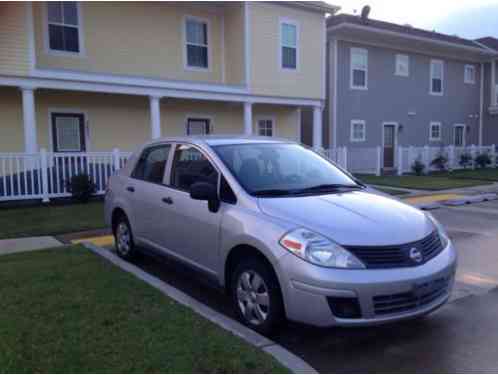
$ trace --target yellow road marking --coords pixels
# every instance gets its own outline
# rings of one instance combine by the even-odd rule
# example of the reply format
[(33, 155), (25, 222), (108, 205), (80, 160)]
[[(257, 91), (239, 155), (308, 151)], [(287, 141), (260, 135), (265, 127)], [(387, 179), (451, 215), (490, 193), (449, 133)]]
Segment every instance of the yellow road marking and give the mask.
[(103, 236), (86, 238), (76, 239), (71, 241), (71, 243), (76, 244), (84, 242), (88, 242), (93, 244), (97, 246), (107, 246), (114, 245), (114, 237), (111, 235), (106, 235), (108, 236)]
[(408, 203), (414, 204), (421, 203), (429, 203), (443, 201), (451, 199), (455, 199), (464, 197), (463, 195), (455, 194), (449, 193), (451, 194), (437, 194), (425, 196), (415, 197), (405, 198), (404, 201)]

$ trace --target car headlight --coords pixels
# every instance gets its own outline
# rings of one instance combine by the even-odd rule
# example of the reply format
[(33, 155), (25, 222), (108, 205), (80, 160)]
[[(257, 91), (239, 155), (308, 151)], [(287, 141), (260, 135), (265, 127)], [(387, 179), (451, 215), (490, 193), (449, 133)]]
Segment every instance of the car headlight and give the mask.
[(334, 242), (319, 234), (303, 228), (299, 228), (288, 233), (282, 237), (279, 244), (293, 254), (309, 262), (319, 266), (335, 268), (352, 269), (362, 269), (366, 267), (361, 261), (348, 251)]
[(445, 248), (446, 248), (449, 242), (449, 237), (446, 231), (442, 225), (435, 219), (433, 215), (427, 212), (426, 211), (426, 215), (433, 224), (437, 231), (440, 239), (444, 249)]

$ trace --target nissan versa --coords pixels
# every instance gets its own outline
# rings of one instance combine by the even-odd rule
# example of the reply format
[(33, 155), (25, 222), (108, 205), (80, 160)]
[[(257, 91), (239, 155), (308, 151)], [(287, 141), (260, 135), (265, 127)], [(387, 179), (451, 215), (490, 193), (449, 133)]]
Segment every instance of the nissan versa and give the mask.
[(268, 333), (286, 318), (317, 326), (354, 326), (383, 323), (425, 315), (442, 306), (448, 299), (454, 282), (457, 260), (456, 252), (442, 226), (429, 214), (375, 192), (312, 150), (290, 141), (258, 137), (205, 137), (164, 138), (147, 144), (134, 154), (124, 168), (110, 180), (105, 200), (107, 224), (112, 226), (118, 255), (128, 260), (146, 249), (176, 258), (214, 280), (230, 294), (238, 318), (257, 331)]

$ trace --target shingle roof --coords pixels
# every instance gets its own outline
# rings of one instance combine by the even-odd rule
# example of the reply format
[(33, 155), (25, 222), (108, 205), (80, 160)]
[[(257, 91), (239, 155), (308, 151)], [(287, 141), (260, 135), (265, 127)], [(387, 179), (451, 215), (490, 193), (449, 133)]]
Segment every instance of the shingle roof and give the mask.
[(359, 16), (347, 14), (341, 14), (329, 17), (327, 20), (327, 26), (330, 27), (342, 24), (343, 23), (349, 23), (376, 28), (378, 29), (405, 34), (409, 36), (423, 37), (445, 42), (457, 44), (464, 46), (484, 49), (483, 47), (471, 40), (458, 37), (417, 28), (406, 25), (401, 25), (393, 23), (371, 19), (364, 20)]
[(477, 42), (483, 44), (489, 48), (494, 49), (492, 50), (498, 51), (498, 39), (493, 37), (487, 36), (489, 37), (485, 37), (478, 39), (477, 38)]

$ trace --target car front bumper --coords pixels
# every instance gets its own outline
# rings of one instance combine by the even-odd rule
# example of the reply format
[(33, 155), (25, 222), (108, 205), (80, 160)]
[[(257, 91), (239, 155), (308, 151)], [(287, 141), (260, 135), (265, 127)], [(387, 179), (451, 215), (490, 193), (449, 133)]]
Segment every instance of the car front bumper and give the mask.
[[(279, 277), (282, 287), (287, 317), (291, 320), (322, 327), (333, 326), (360, 326), (373, 325), (412, 318), (430, 313), (443, 305), (449, 298), (454, 282), (457, 263), (456, 252), (451, 242), (440, 254), (428, 262), (420, 266), (407, 268), (382, 269), (346, 270), (324, 268), (308, 263), (290, 253), (281, 258)], [(329, 298), (356, 301), (361, 313), (360, 317), (350, 318), (338, 317), (332, 312), (333, 304)]]

